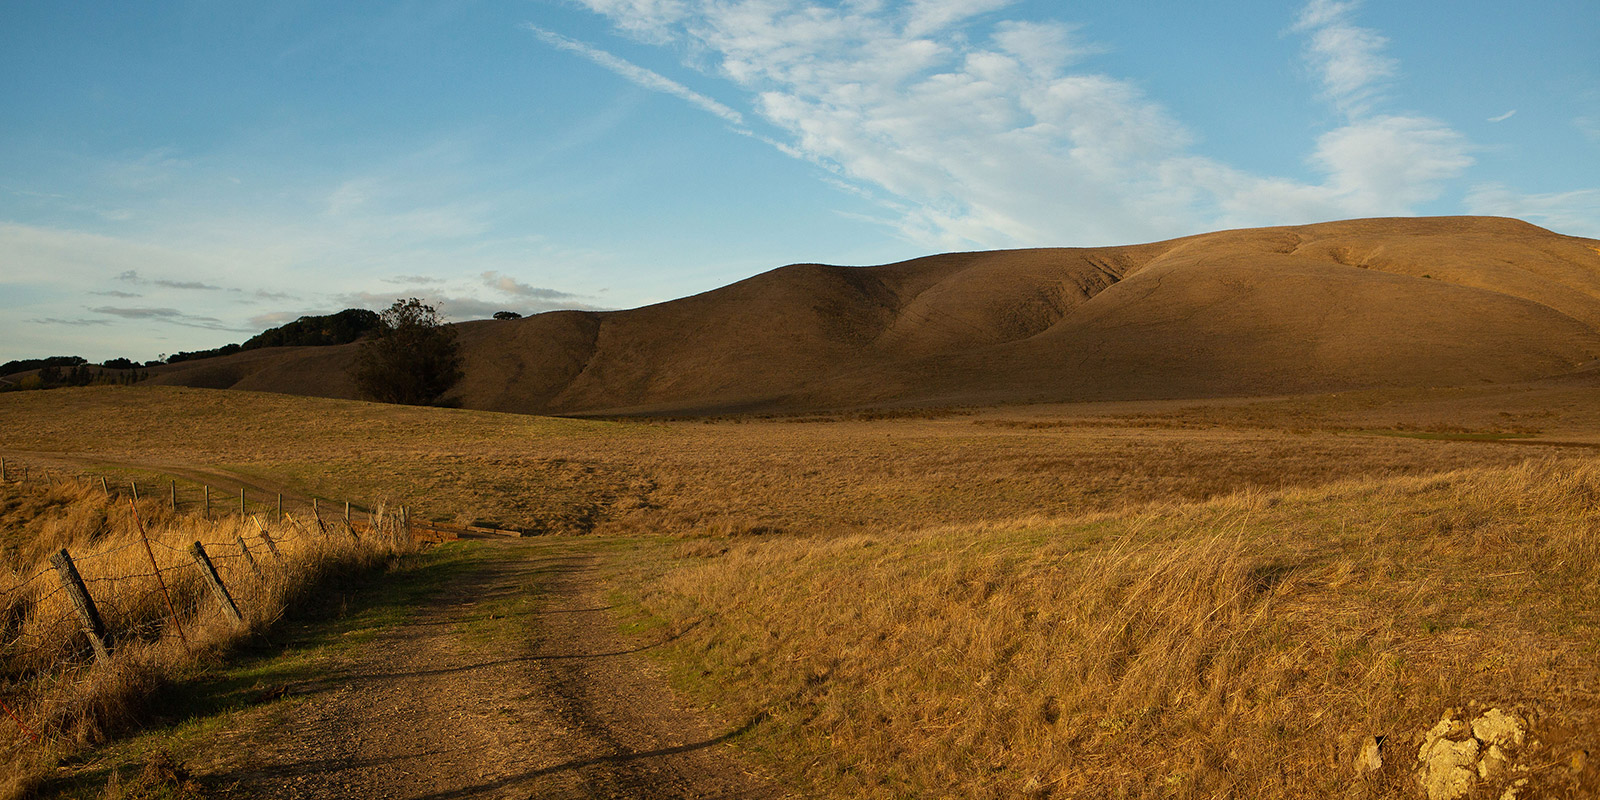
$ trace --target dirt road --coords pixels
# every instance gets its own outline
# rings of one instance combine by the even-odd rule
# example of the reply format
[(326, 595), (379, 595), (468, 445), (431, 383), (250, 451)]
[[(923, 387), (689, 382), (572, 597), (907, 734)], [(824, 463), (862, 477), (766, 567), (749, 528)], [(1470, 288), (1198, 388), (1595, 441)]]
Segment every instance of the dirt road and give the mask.
[[(596, 559), (578, 549), (508, 539), (470, 544), (492, 549), (491, 555), (410, 618), (371, 641), (339, 652), (315, 680), (285, 687), (294, 699), (271, 714), (245, 714), (210, 740), (190, 766), (227, 797), (328, 798), (761, 798), (786, 796), (744, 764), (726, 741), (750, 720), (714, 720), (679, 703), (643, 651), (661, 642), (665, 633), (625, 638), (595, 581)], [(486, 624), (483, 608), (521, 609)]]

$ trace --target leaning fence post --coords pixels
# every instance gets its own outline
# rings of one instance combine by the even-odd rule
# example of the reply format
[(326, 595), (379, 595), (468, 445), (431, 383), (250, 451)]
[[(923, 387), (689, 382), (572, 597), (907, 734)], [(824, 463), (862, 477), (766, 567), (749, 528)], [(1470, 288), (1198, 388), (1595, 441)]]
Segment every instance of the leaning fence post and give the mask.
[(110, 492), (108, 482), (105, 476), (100, 476), (100, 481), (104, 495), (108, 498), (112, 497)]
[(137, 504), (139, 497), (136, 481), (130, 479), (130, 489), (133, 501)]
[(138, 513), (136, 498), (130, 500), (130, 507), (154, 575), (161, 590), (172, 619), (173, 626), (187, 651), (189, 645), (160, 568), (154, 557), (147, 532)]
[(258, 527), (260, 537), (263, 541), (267, 548), (277, 560), (281, 561), (282, 557), (275, 543), (260, 520), (259, 516), (253, 517)]
[(245, 561), (258, 580), (262, 578), (262, 573), (250, 549), (241, 534), (236, 533), (236, 539)]
[(238, 627), (243, 625), (243, 618), (237, 606), (227, 591), (201, 543), (196, 540), (191, 547), (189, 552), (201, 570), (203, 576), (225, 611)]
[(104, 624), (90, 595), (67, 550), (63, 548), (49, 559), (58, 573), (62, 584), (74, 606), (84, 632), (88, 637), (94, 649), (96, 660), (103, 663), (111, 658), (105, 639), (106, 634)]
[(313, 496), (313, 509), (315, 520), (319, 530), (325, 538), (328, 534), (327, 529), (322, 519), (321, 520), (317, 499)]

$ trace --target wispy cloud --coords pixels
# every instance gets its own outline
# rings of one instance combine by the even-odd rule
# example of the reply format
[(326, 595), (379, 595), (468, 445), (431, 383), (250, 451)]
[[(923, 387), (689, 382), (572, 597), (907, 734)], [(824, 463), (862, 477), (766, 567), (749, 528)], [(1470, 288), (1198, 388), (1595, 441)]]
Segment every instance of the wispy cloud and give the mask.
[(1528, 220), (1560, 232), (1600, 239), (1600, 188), (1565, 192), (1525, 194), (1513, 190), (1501, 184), (1482, 184), (1473, 187), (1466, 200), (1467, 210), (1473, 214), (1509, 216)]
[(108, 290), (104, 291), (92, 291), (88, 293), (92, 295), (116, 297), (125, 299), (142, 297), (140, 293), (122, 291), (118, 290)]
[(262, 330), (277, 327), (300, 318), (304, 313), (281, 311), (263, 313), (250, 317), (248, 321), (252, 327)]
[(415, 275), (397, 275), (390, 277), (382, 278), (382, 282), (400, 285), (415, 285), (419, 286), (445, 284), (445, 279), (431, 276)]
[(1398, 62), (1383, 53), (1388, 40), (1373, 29), (1356, 26), (1351, 20), (1359, 3), (1352, 0), (1312, 0), (1302, 11), (1292, 30), (1308, 35), (1307, 56), (1320, 78), (1325, 96), (1347, 115), (1358, 116), (1368, 113), (1383, 91), (1388, 80), (1398, 73)]
[(1487, 119), (1487, 122), (1494, 123), (1502, 122), (1510, 118), (1518, 112), (1515, 108), (1504, 113)]
[(233, 327), (214, 317), (188, 314), (177, 309), (164, 307), (124, 307), (102, 306), (88, 309), (94, 313), (106, 315), (132, 320), (158, 321), (182, 326), (224, 331), (249, 332), (249, 329)]
[(578, 41), (544, 29), (526, 22), (523, 27), (547, 44), (581, 56), (644, 88), (676, 96), (741, 128), (745, 125), (743, 114), (709, 97), (655, 72), (634, 64), (612, 54)]
[(151, 285), (166, 288), (188, 290), (221, 291), (223, 287), (196, 281), (182, 281), (167, 279), (155, 279), (145, 278), (137, 270), (127, 270), (115, 276), (118, 280), (138, 285)]
[(545, 300), (557, 300), (574, 297), (572, 294), (554, 289), (536, 287), (519, 282), (512, 278), (494, 271), (487, 271), (482, 273), (481, 277), (485, 286), (513, 296), (525, 298), (535, 298)]
[(1000, 18), (1014, 2), (937, 0), (835, 4), (801, 0), (730, 4), (706, 0), (579, 0), (633, 38), (681, 48), (747, 93), (760, 117), (783, 135), (763, 138), (789, 155), (823, 167), (823, 180), (877, 202), (901, 237), (933, 247), (1089, 244), (1156, 238), (1224, 225), (1261, 225), (1355, 216), (1412, 213), (1472, 163), (1468, 141), (1444, 122), (1413, 114), (1376, 114), (1398, 62), (1384, 54), (1385, 37), (1355, 24), (1356, 3), (1312, 0), (1289, 28), (1307, 37), (1306, 57), (1322, 93), (1346, 119), (1311, 143), (1306, 162), (1324, 177), (1316, 183), (1250, 173), (1192, 152), (1196, 136), (1133, 82), (1087, 68), (1104, 49), (1071, 24)]
[(61, 318), (31, 318), (26, 321), (31, 324), (73, 326), (92, 325), (101, 326), (110, 324), (109, 320), (102, 319), (86, 318), (63, 319)]

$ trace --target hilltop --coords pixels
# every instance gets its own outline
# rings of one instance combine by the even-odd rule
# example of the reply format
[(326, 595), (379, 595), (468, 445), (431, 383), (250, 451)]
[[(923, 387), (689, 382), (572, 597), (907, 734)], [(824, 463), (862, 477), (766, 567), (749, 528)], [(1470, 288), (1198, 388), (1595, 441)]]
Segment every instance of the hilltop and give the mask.
[[(793, 264), (693, 297), (625, 311), (558, 311), (516, 320), (458, 323), (467, 376), (453, 395), (461, 406), (480, 410), (573, 414), (776, 412), (862, 407), (1218, 397), (1519, 382), (1573, 373), (1600, 356), (1600, 243), (1505, 218), (1445, 217), (1377, 219), (1219, 232), (1142, 245), (952, 253), (875, 267)], [(159, 368), (152, 383), (353, 398), (347, 372), (356, 344), (317, 347), (273, 347)]]

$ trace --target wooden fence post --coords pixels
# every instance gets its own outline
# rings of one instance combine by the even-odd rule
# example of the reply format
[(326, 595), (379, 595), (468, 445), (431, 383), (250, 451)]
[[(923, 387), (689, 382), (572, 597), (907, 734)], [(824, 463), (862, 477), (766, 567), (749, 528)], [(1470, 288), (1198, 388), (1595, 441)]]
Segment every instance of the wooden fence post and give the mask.
[(281, 522), (283, 518), (283, 498), (281, 492), (277, 494), (276, 509), (276, 521)]
[(106, 634), (104, 624), (90, 595), (67, 550), (63, 548), (57, 553), (51, 556), (50, 561), (58, 573), (62, 584), (75, 608), (82, 628), (92, 644), (97, 662), (104, 663), (110, 659), (110, 653), (105, 640)]
[(108, 482), (105, 476), (101, 476), (100, 479), (104, 495), (108, 498), (112, 497), (110, 492)]
[(135, 503), (139, 500), (139, 496), (136, 481), (130, 479), (130, 489), (132, 498)]
[(242, 519), (246, 516), (246, 488), (241, 484), (240, 491), (240, 497), (239, 514)]
[(329, 534), (323, 521), (320, 516), (319, 506), (315, 497), (313, 497), (313, 509), (315, 521), (321, 534), (325, 537)]
[(243, 626), (243, 618), (237, 606), (226, 589), (201, 543), (196, 540), (191, 547), (189, 552), (201, 570), (203, 576), (222, 606), (225, 613), (232, 619), (236, 626)]
[(209, 521), (210, 515), (211, 505), (209, 487), (208, 485), (203, 484), (204, 503), (203, 518)]
[(176, 512), (178, 507), (176, 492), (175, 479), (169, 481), (169, 495), (170, 507), (173, 512)]
[(0, 482), (4, 482), (6, 479), (6, 463), (4, 458), (0, 458)]
[(171, 615), (173, 625), (186, 650), (190, 647), (188, 642), (159, 566), (155, 560), (146, 530), (139, 515), (135, 498), (130, 500), (131, 509), (152, 569)]
[(245, 561), (258, 580), (262, 579), (262, 572), (247, 544), (241, 534), (236, 533), (236, 539)]
[(281, 562), (282, 557), (276, 545), (258, 516), (253, 518), (258, 527), (260, 537), (263, 541), (267, 548), (277, 560)]
[(350, 526), (351, 522), (351, 504), (349, 500), (345, 501), (344, 519), (347, 526)]

